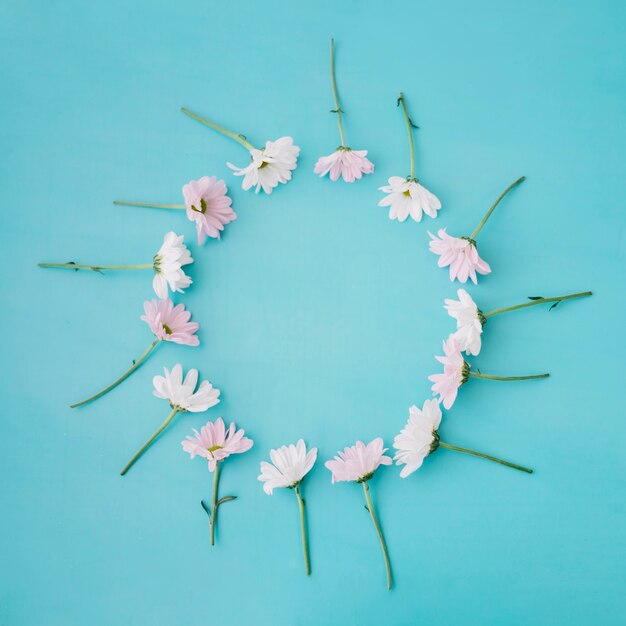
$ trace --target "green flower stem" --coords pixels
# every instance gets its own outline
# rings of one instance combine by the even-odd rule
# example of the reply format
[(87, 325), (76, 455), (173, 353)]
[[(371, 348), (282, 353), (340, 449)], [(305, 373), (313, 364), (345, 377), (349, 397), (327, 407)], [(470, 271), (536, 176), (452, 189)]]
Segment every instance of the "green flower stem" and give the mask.
[(123, 469), (119, 475), (124, 476), (149, 447), (157, 438), (161, 433), (171, 422), (174, 418), (182, 409), (174, 407), (164, 422), (137, 452), (131, 459)]
[(559, 302), (572, 299), (591, 296), (593, 292), (587, 291), (563, 296), (559, 296), (547, 298), (541, 298), (513, 306), (496, 309), (482, 315), (486, 318), (503, 313), (530, 307), (540, 304), (555, 302)]
[(514, 469), (528, 473), (533, 473), (533, 470), (498, 458), (468, 449), (439, 441), (439, 446), (450, 450), (452, 450), (460, 452), (495, 462)]
[(75, 408), (89, 403), (101, 397), (116, 387), (132, 374), (137, 369), (138, 369), (156, 347), (160, 341), (157, 337), (148, 348), (133, 364), (125, 373), (110, 385), (98, 393), (80, 402), (71, 405), (70, 408)]
[(415, 155), (413, 134), (412, 123), (407, 111), (404, 95), (401, 91), (399, 96), (398, 101), (401, 104), (406, 125), (409, 139), (410, 153), (410, 178), (413, 179), (415, 178)]
[(38, 266), (44, 268), (56, 268), (78, 270), (90, 270), (94, 271), (111, 270), (126, 270), (149, 269), (153, 269), (154, 263), (131, 265), (88, 265), (78, 264), (71, 262), (65, 263), (39, 263)]
[(500, 195), (492, 205), (481, 221), (473, 232), (469, 237), (470, 240), (474, 240), (480, 231), (484, 226), (495, 209), (503, 198), (514, 188), (520, 184), (524, 181), (526, 177), (522, 176), (517, 180), (507, 187)]
[(305, 513), (305, 503), (301, 495), (299, 485), (296, 485), (294, 490), (297, 497), (299, 507), (302, 542), (306, 575), (309, 576), (311, 572), (309, 551), (308, 546)]
[(115, 200), (113, 203), (115, 205), (127, 206), (147, 208), (168, 209), (184, 209), (187, 207), (183, 204), (159, 203), (140, 202), (122, 201)]
[(535, 375), (517, 376), (498, 376), (474, 372), (470, 372), (468, 376), (481, 379), (500, 381), (509, 381), (526, 380), (546, 378), (550, 376), (549, 372)]
[(333, 112), (337, 113), (337, 118), (341, 140), (341, 146), (345, 148), (347, 147), (342, 120), (342, 111), (339, 100), (336, 82), (335, 71), (334, 43), (334, 39), (331, 38), (330, 43), (330, 65), (331, 83), (335, 105), (335, 109)]
[(253, 145), (247, 141), (243, 135), (235, 133), (224, 128), (183, 107), (180, 109), (184, 114), (217, 131), (227, 136), (236, 141), (246, 148), (249, 151), (254, 149)]
[(377, 517), (371, 497), (367, 481), (362, 482), (367, 507), (374, 525), (379, 538), (384, 558), (387, 577), (387, 588), (391, 590), (392, 584), (392, 579), (391, 568), (386, 543)]
[(215, 546), (215, 529), (218, 507), (218, 492), (219, 480), (220, 462), (217, 461), (214, 473), (213, 482), (212, 509), (210, 519), (210, 540), (211, 546)]

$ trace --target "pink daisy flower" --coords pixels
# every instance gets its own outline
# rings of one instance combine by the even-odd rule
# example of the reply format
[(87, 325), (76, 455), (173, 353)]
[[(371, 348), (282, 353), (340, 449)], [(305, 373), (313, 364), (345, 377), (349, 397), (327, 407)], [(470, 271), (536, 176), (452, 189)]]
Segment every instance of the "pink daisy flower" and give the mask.
[(456, 399), (459, 387), (466, 382), (469, 376), (469, 367), (465, 362), (462, 356), (458, 342), (451, 334), (443, 344), (444, 356), (436, 356), (435, 358), (444, 365), (444, 371), (440, 374), (433, 374), (427, 378), (434, 383), (432, 386), (433, 395), (439, 395), (441, 401), (446, 409), (450, 409)]
[(202, 245), (207, 237), (220, 239), (220, 232), (224, 230), (224, 226), (235, 220), (237, 216), (231, 207), (232, 199), (227, 196), (227, 188), (223, 180), (218, 181), (215, 176), (210, 177), (205, 176), (197, 180), (192, 180), (182, 187), (182, 191), (185, 202), (186, 213), (189, 220), (195, 222), (198, 238), (198, 244)]
[(377, 532), (383, 554), (387, 580), (387, 588), (392, 589), (392, 573), (386, 543), (372, 499), (368, 483), (379, 466), (392, 464), (392, 458), (383, 454), (388, 450), (384, 446), (382, 438), (378, 437), (366, 445), (361, 441), (357, 441), (355, 445), (346, 448), (331, 460), (327, 461), (324, 465), (332, 472), (332, 483), (343, 481), (357, 482), (362, 484), (367, 509)]
[(213, 490), (211, 507), (201, 500), (201, 503), (210, 520), (210, 529), (211, 545), (215, 545), (215, 532), (218, 508), (225, 502), (235, 500), (237, 496), (226, 496), (218, 498), (219, 479), (222, 462), (232, 454), (240, 454), (250, 449), (253, 445), (253, 441), (245, 436), (242, 429), (237, 430), (235, 424), (231, 423), (227, 430), (221, 417), (214, 422), (209, 421), (199, 432), (194, 429), (194, 436), (187, 436), (185, 441), (181, 442), (183, 451), (189, 453), (192, 460), (196, 455), (208, 460), (208, 470), (213, 473)]
[(191, 346), (199, 346), (199, 340), (195, 333), (199, 328), (199, 324), (195, 322), (189, 322), (191, 314), (182, 303), (175, 306), (169, 297), (161, 300), (154, 299), (144, 302), (144, 308), (145, 314), (140, 319), (146, 322), (156, 337), (160, 340)]
[(327, 156), (322, 156), (317, 162), (314, 168), (314, 173), (318, 174), (322, 177), (328, 174), (332, 181), (336, 181), (341, 176), (345, 182), (352, 182), (362, 178), (363, 174), (369, 174), (374, 172), (374, 165), (366, 158), (367, 150), (353, 150), (347, 147), (341, 146), (333, 153)]
[(363, 482), (369, 480), (380, 465), (390, 465), (392, 461), (391, 457), (384, 455), (388, 448), (383, 448), (383, 440), (379, 436), (366, 445), (361, 441), (357, 441), (355, 445), (346, 448), (331, 460), (327, 461), (324, 466), (332, 472), (332, 483), (344, 481)]
[(208, 468), (210, 472), (215, 472), (218, 463), (233, 454), (238, 454), (248, 451), (253, 445), (253, 441), (244, 436), (245, 431), (241, 429), (237, 430), (234, 421), (226, 430), (224, 420), (220, 417), (214, 422), (210, 421), (198, 431), (193, 428), (194, 436), (187, 436), (185, 441), (181, 442), (183, 450), (190, 454), (191, 459), (200, 456), (208, 461)]
[(475, 240), (455, 237), (446, 234), (446, 228), (438, 230), (438, 237), (429, 232), (431, 239), (429, 246), (432, 253), (439, 255), (438, 267), (450, 267), (450, 281), (457, 279), (464, 284), (469, 277), (477, 285), (477, 274), (485, 275), (491, 272), (490, 266), (478, 254)]

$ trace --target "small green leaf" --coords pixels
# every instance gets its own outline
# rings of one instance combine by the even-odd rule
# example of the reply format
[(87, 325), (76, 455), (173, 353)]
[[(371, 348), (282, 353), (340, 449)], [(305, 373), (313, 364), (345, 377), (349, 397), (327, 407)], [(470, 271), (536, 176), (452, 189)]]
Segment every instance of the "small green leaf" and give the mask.
[(552, 305), (549, 309), (549, 311), (550, 311), (556, 307), (561, 301), (559, 301), (561, 300), (557, 301), (553, 304)]
[(543, 298), (543, 296), (529, 296), (528, 299), (531, 300), (539, 300)]
[(419, 129), (419, 126), (414, 123), (411, 119), (412, 118), (409, 118), (409, 122), (412, 128)]
[(364, 505), (365, 510), (369, 513), (369, 507), (368, 509), (367, 505)]
[(211, 511), (210, 509), (202, 499), (201, 502), (202, 507), (208, 516), (211, 517)]
[(236, 496), (224, 496), (217, 501), (217, 506), (219, 506), (224, 503), (230, 501), (234, 500), (238, 497)]

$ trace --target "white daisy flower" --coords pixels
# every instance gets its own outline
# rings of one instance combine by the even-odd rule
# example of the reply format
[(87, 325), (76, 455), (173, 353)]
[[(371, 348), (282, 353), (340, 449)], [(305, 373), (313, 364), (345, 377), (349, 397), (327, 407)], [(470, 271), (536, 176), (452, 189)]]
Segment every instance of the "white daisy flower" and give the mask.
[(485, 319), (478, 307), (466, 290), (458, 288), (457, 293), (459, 300), (445, 299), (444, 307), (450, 316), (456, 320), (457, 324), (457, 330), (453, 335), (461, 351), (474, 356), (478, 355), (481, 349), (481, 336)]
[(165, 236), (161, 247), (154, 258), (153, 265), (155, 273), (153, 284), (154, 291), (159, 298), (163, 299), (168, 297), (168, 288), (173, 292), (183, 293), (183, 290), (192, 284), (192, 280), (185, 273), (181, 266), (193, 263), (192, 256), (184, 243), (184, 237), (170, 230)]
[(317, 448), (311, 448), (308, 453), (303, 439), (299, 439), (297, 443), (270, 450), (271, 464), (264, 461), (260, 463), (260, 474), (257, 479), (263, 482), (263, 489), (268, 495), (272, 495), (274, 488), (295, 488), (312, 468), (317, 458)]
[(415, 222), (420, 222), (424, 213), (432, 218), (437, 218), (437, 211), (441, 209), (441, 203), (438, 198), (424, 187), (416, 179), (393, 176), (388, 179), (388, 185), (378, 188), (387, 194), (378, 204), (383, 207), (389, 206), (389, 218), (403, 222), (410, 216)]

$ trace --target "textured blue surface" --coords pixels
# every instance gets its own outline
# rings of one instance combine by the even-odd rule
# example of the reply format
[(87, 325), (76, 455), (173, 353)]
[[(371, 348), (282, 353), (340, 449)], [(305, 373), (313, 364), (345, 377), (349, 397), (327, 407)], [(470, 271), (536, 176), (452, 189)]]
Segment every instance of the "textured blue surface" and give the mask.
[[(554, 625), (623, 624), (624, 552), (624, 286), (625, 4), (618, 2), (320, 2), (4, 1), (0, 7), (0, 49), (3, 239), (2, 371), (0, 624), (14, 626), (194, 625), (459, 624)], [(441, 437), (535, 467), (532, 477), (442, 449), (412, 478), (400, 481), (396, 469), (383, 468), (372, 482), (395, 573), (396, 587), (387, 593), (378, 545), (357, 485), (334, 485), (320, 462), (304, 486), (309, 513), (313, 576), (303, 577), (295, 496), (289, 491), (265, 496), (255, 475), (269, 448), (304, 437), (319, 448), (321, 462), (348, 443), (381, 435), (389, 445), (413, 405), (430, 396), (427, 375), (437, 368), (433, 358), (452, 325), (441, 304), (457, 290), (427, 248), (427, 230), (447, 226), (453, 234), (468, 234), (501, 189), (523, 173), (529, 179), (503, 203), (481, 235), (481, 252), (495, 270), (470, 291), (484, 309), (516, 303), (527, 297), (594, 289), (592, 299), (503, 316), (488, 322), (478, 366), (493, 373), (552, 372), (548, 381), (504, 384), (472, 380), (442, 423)], [(109, 381), (145, 349), (152, 337), (139, 315), (152, 290), (148, 273), (98, 274), (40, 270), (37, 261), (147, 262), (169, 228), (192, 241), (194, 286), (183, 299), (201, 325), (201, 349), (165, 345), (123, 386), (90, 407), (72, 412), (67, 405)], [(185, 105), (247, 135), (255, 144), (290, 133), (303, 150), (293, 182), (268, 197), (243, 192), (224, 162), (247, 163), (243, 149), (178, 113)], [(192, 428), (220, 415), (237, 421), (256, 442), (253, 450), (223, 466), (223, 492), (240, 496), (221, 510), (218, 548), (209, 549), (207, 519), (198, 502), (211, 492), (205, 463), (189, 460), (178, 444)], [(198, 250), (192, 226), (182, 214), (112, 206), (113, 198), (180, 202), (180, 187), (191, 178), (214, 174), (227, 181), (239, 216), (222, 239)], [(168, 405), (152, 396), (151, 377), (178, 362), (196, 368), (223, 391), (223, 403), (205, 415), (183, 414), (124, 480), (117, 472), (167, 412)], [(376, 206), (386, 177), (408, 173), (405, 129), (394, 98), (403, 89), (417, 123), (418, 173), (445, 205), (437, 221), (398, 224)], [(338, 76), (349, 143), (369, 150), (377, 172), (354, 186), (317, 179), (312, 172), (315, 159), (338, 145), (328, 75), (328, 37), (337, 38)]]

